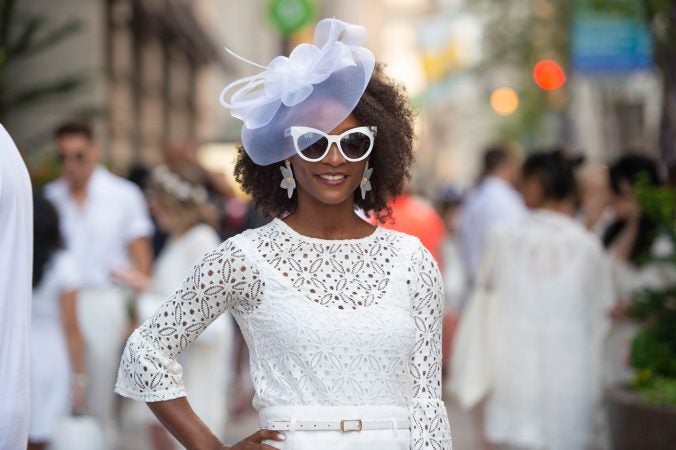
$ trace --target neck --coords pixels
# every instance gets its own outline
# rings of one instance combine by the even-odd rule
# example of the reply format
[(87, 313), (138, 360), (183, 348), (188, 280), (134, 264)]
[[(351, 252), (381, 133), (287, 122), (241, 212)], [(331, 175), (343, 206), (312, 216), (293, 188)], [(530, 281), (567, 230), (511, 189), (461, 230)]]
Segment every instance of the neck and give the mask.
[(512, 184), (508, 177), (504, 174), (501, 172), (497, 171), (484, 175), (486, 176), (482, 179), (485, 180), (490, 179), (494, 180), (498, 180), (510, 186), (512, 186)]
[(573, 202), (567, 201), (545, 201), (540, 208), (545, 210), (558, 213), (566, 216), (573, 217), (575, 213), (575, 207)]
[(339, 204), (327, 204), (317, 201), (301, 191), (297, 191), (299, 196), (297, 209), (284, 219), (285, 223), (304, 236), (329, 240), (338, 239), (350, 239), (366, 237), (373, 232), (373, 226), (364, 221), (355, 214), (351, 199)]
[(78, 185), (70, 184), (69, 187), (70, 195), (78, 206), (82, 206), (85, 202), (87, 198), (88, 190), (87, 188), (91, 177), (91, 173), (86, 179), (83, 184), (76, 184)]

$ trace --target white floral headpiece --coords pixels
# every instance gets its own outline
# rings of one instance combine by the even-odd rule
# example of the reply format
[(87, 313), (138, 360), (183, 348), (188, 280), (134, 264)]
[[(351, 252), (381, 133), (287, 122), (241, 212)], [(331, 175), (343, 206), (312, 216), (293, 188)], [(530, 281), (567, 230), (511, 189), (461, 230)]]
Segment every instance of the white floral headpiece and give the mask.
[(366, 32), (363, 27), (346, 23), (335, 19), (323, 19), (316, 25), (313, 44), (299, 44), (288, 57), (278, 56), (271, 60), (267, 67), (258, 65), (236, 55), (234, 56), (264, 69), (261, 73), (235, 81), (224, 88), (220, 96), (221, 105), (231, 110), (233, 116), (243, 121), (242, 140), (245, 149), (254, 162), (261, 165), (266, 165), (281, 161), (295, 153), (291, 139), (283, 133), (292, 125), (309, 126), (329, 132), (350, 114), (363, 94), (370, 79), (375, 65), (375, 59), (371, 51), (362, 46), (366, 39)]
[(177, 174), (172, 172), (166, 165), (162, 164), (155, 167), (152, 171), (152, 179), (158, 183), (163, 189), (180, 201), (186, 202), (189, 201), (196, 203), (205, 203), (208, 199), (208, 195), (206, 189), (202, 186), (192, 184), (183, 179)]

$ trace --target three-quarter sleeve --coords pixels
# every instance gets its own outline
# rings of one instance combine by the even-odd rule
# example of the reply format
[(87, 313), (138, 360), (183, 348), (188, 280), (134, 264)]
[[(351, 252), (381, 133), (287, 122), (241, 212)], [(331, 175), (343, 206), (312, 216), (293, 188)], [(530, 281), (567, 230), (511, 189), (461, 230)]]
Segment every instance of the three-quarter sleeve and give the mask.
[(165, 301), (154, 314), (139, 327), (129, 338), (122, 356), (115, 390), (118, 394), (137, 400), (149, 402), (173, 399), (186, 395), (182, 377), (182, 368), (176, 359), (219, 315), (228, 310), (236, 314), (244, 314), (257, 307), (263, 283), (255, 266), (242, 250), (231, 241), (227, 241), (208, 253), (195, 265), (178, 290)]
[(452, 450), (450, 425), (445, 405), (441, 398), (442, 390), (441, 333), (443, 302), (443, 289), (439, 269), (431, 254), (421, 245), (413, 254), (411, 264), (412, 279), (411, 288), (416, 338), (410, 369), (413, 381), (413, 395), (411, 405), (411, 449)]

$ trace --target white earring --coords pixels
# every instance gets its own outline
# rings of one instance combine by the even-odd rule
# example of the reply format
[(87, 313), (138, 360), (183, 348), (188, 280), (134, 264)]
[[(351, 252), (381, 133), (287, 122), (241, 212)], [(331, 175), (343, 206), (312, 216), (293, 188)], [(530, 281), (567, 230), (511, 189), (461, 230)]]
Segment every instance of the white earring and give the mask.
[(285, 162), (285, 166), (280, 166), (281, 173), (283, 178), (280, 184), (280, 187), (287, 190), (287, 194), (289, 199), (292, 197), (296, 184), (291, 167), (290, 163), (287, 159)]
[(365, 169), (362, 180), (361, 179), (360, 187), (362, 199), (366, 199), (366, 192), (372, 190), (372, 186), (370, 182), (370, 178), (373, 172), (373, 168), (368, 168), (368, 160)]

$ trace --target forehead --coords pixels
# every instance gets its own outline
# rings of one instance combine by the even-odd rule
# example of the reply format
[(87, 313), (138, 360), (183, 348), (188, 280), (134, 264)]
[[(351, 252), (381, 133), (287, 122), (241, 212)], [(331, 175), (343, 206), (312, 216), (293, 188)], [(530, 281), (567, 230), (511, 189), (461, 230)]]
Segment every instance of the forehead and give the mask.
[(57, 138), (57, 143), (59, 148), (64, 151), (86, 151), (90, 149), (92, 144), (90, 140), (86, 137), (82, 135), (76, 134), (67, 134)]

